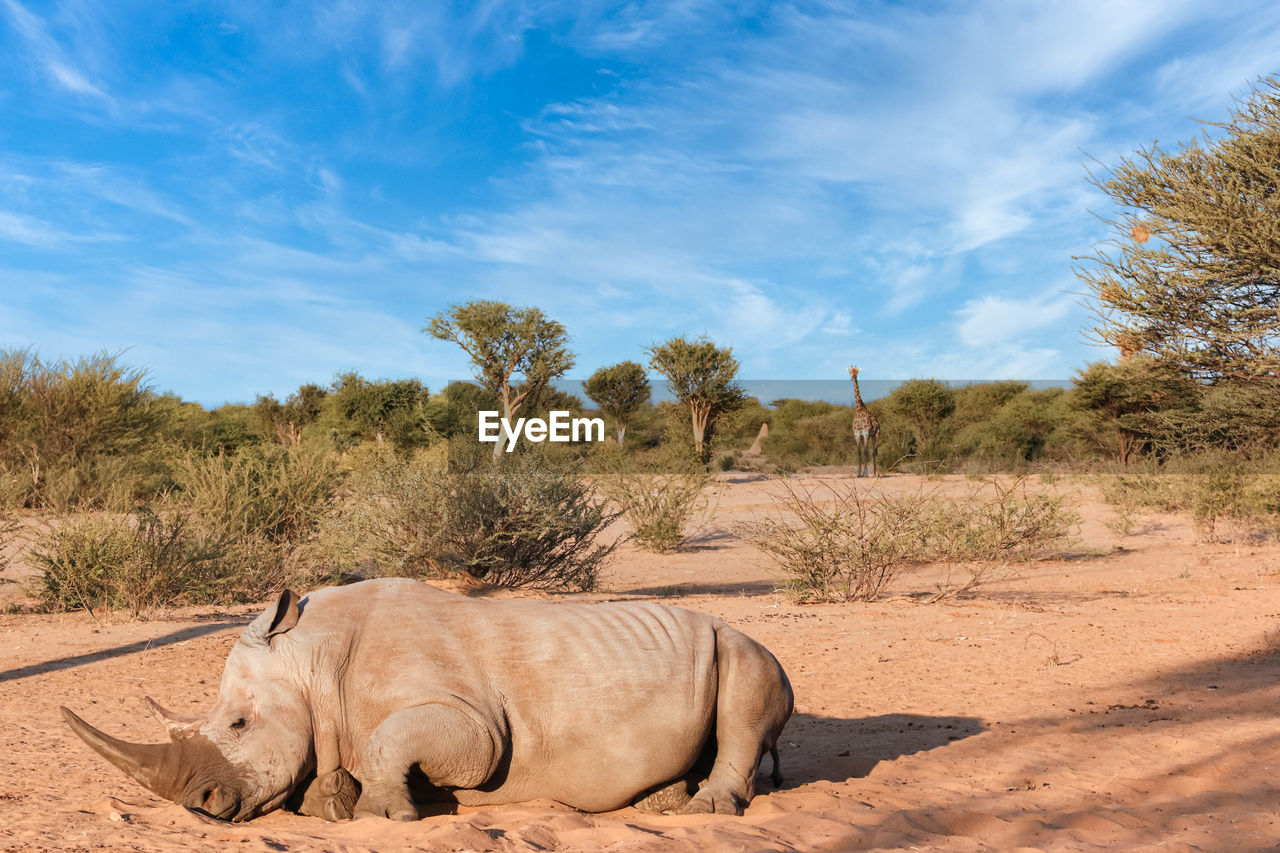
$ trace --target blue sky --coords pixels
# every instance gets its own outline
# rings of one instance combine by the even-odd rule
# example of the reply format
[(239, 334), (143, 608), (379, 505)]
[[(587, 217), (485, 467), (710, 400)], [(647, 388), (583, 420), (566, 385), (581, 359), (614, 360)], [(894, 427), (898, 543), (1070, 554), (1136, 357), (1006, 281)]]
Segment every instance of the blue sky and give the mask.
[(873, 3), (565, 2), (375, 3), (158, 3), (0, 0), (0, 329), (0, 348), (31, 347), (50, 359), (124, 349), (127, 364), (147, 368), (155, 386), (211, 406), (290, 390), (353, 369), (371, 378), (421, 377), (432, 389), (472, 372), (460, 350), (420, 333), (428, 317), (454, 302), (481, 297), (540, 307), (570, 329), (579, 378), (676, 334), (705, 335), (734, 348), (745, 378), (842, 379), (853, 362), (867, 379), (1066, 378), (1086, 362), (1109, 356), (1081, 336), (1088, 319), (1071, 261), (1105, 236), (1106, 200), (1084, 180), (1089, 157), (1107, 164), (1157, 138), (1165, 147), (1201, 132), (1193, 118), (1217, 120), (1256, 77), (1280, 71), (1280, 7), (1271, 2)]

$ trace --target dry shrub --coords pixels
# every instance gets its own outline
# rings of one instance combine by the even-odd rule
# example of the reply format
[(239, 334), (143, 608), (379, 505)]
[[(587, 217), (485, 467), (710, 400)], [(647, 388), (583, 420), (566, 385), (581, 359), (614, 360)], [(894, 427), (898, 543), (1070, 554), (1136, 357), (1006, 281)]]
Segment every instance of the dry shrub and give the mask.
[(417, 577), (463, 574), (497, 586), (589, 590), (596, 586), (599, 569), (617, 544), (597, 545), (596, 538), (616, 516), (577, 473), (573, 461), (532, 452), (494, 458), (489, 454), (458, 453), (448, 459), (431, 453), (411, 457), (388, 450), (372, 450), (354, 461), (347, 494), (330, 525), (328, 539), (348, 565), (370, 574)]
[(706, 490), (714, 479), (703, 467), (668, 458), (630, 457), (604, 451), (594, 460), (602, 474), (596, 481), (601, 493), (618, 508), (631, 530), (630, 539), (643, 549), (658, 553), (666, 553), (678, 549), (712, 513), (712, 501)]
[(0, 573), (7, 568), (9, 561), (9, 550), (21, 529), (20, 525), (12, 513), (0, 503)]
[(781, 587), (795, 602), (874, 600), (903, 566), (922, 559), (921, 525), (930, 497), (920, 494), (902, 496), (884, 495), (873, 496), (854, 485), (841, 489), (826, 483), (819, 489), (781, 480), (782, 495), (774, 497), (775, 505), (783, 514), (753, 522), (734, 525), (734, 533), (775, 559), (784, 577)]
[(1017, 478), (1007, 484), (994, 476), (960, 499), (931, 498), (921, 539), (926, 543), (925, 555), (933, 562), (943, 562), (946, 571), (935, 592), (926, 599), (935, 601), (973, 589), (987, 582), (1005, 577), (1012, 566), (1056, 553), (1065, 545), (1071, 532), (1080, 523), (1079, 515), (1067, 508), (1064, 497), (1029, 493), (1026, 478)]
[(854, 484), (843, 486), (804, 487), (782, 480), (783, 494), (774, 498), (779, 513), (765, 520), (735, 525), (735, 533), (775, 559), (784, 577), (781, 587), (797, 602), (875, 600), (903, 567), (938, 562), (946, 567), (942, 582), (924, 600), (937, 601), (974, 588), (997, 577), (1013, 565), (1059, 549), (1078, 519), (1061, 497), (1029, 494), (1024, 478), (1007, 485), (993, 478), (960, 498), (948, 498), (933, 490), (902, 495), (872, 494)]

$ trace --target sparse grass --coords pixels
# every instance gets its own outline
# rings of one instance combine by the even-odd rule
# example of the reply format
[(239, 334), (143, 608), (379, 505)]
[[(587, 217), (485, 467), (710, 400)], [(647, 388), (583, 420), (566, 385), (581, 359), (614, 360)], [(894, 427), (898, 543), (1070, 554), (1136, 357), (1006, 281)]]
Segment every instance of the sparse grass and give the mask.
[(1239, 542), (1276, 533), (1280, 528), (1280, 476), (1264, 468), (1250, 468), (1244, 461), (1211, 454), (1205, 454), (1167, 467), (1164, 473), (1101, 475), (1099, 481), (1105, 500), (1115, 509), (1116, 518), (1108, 527), (1124, 536), (1131, 531), (1133, 518), (1143, 509), (1186, 515), (1191, 519), (1197, 539), (1204, 542)]

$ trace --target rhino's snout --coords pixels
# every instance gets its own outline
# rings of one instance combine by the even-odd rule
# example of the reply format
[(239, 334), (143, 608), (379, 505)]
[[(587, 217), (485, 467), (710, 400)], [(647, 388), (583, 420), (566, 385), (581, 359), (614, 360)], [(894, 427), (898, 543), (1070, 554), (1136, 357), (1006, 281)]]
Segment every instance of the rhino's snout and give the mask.
[(241, 799), (238, 794), (223, 785), (216, 784), (203, 790), (187, 804), (191, 808), (198, 809), (213, 817), (228, 820), (239, 818)]
[(194, 733), (187, 733), (164, 745), (133, 744), (108, 736), (86, 723), (68, 709), (62, 708), (63, 716), (76, 734), (103, 757), (161, 797), (221, 819), (243, 820), (253, 816), (255, 807), (246, 808), (246, 799), (240, 787), (243, 770), (227, 761), (218, 748), (206, 738)]

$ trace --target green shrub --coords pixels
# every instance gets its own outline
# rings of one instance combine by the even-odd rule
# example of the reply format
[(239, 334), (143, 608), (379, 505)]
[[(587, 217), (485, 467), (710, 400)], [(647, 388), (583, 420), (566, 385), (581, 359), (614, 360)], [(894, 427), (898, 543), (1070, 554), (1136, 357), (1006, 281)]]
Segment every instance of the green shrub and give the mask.
[(959, 432), (955, 440), (955, 450), (964, 457), (981, 460), (1003, 467), (1018, 467), (1041, 456), (1045, 447), (1054, 431), (1067, 420), (1067, 397), (1062, 389), (1053, 388), (1037, 391), (1024, 391), (1010, 398), (988, 419), (972, 423)]
[(497, 586), (593, 590), (602, 564), (617, 544), (595, 545), (597, 536), (616, 517), (583, 481), (571, 461), (531, 452), (493, 457), (488, 453), (463, 452), (449, 455), (426, 453), (413, 457), (385, 450), (372, 450), (354, 464), (347, 493), (331, 524), (329, 538), (348, 565), (383, 575), (426, 576), (464, 574)]
[(145, 496), (153, 479), (167, 409), (147, 385), (145, 372), (124, 367), (115, 355), (102, 353), (73, 362), (45, 362), (30, 351), (0, 351), (0, 474), (5, 475), (4, 495), (16, 505), (64, 510), (73, 507), (99, 508)]
[(941, 456), (941, 440), (944, 430), (944, 423), (955, 410), (956, 403), (954, 391), (948, 384), (934, 379), (913, 379), (898, 385), (885, 401), (886, 407), (910, 425), (919, 452), (929, 456)]
[(137, 617), (152, 608), (183, 603), (206, 603), (223, 599), (217, 562), (221, 554), (216, 546), (205, 546), (186, 534), (185, 522), (180, 516), (143, 511), (135, 517), (115, 515), (74, 516), (50, 528), (30, 551), (42, 573), (38, 596), (47, 608), (60, 611), (82, 609), (124, 609)]
[(192, 453), (181, 458), (176, 475), (177, 487), (163, 505), (185, 520), (185, 530), (193, 540), (218, 552), (219, 589), (213, 598), (220, 601), (256, 601), (293, 582), (309, 585), (317, 579), (304, 566), (318, 556), (312, 542), (328, 514), (341, 478), (333, 455), (308, 445), (289, 447), (271, 444), (245, 446), (237, 454), (208, 456)]
[(273, 544), (296, 544), (306, 540), (326, 513), (339, 479), (336, 459), (325, 451), (306, 446), (255, 445), (243, 448), (239, 453), (208, 456), (192, 453), (182, 458), (176, 475), (178, 500), (194, 515), (201, 519), (202, 527), (216, 537), (230, 541), (258, 540)]
[(691, 536), (693, 523), (710, 515), (711, 508), (706, 489), (713, 479), (704, 468), (687, 463), (687, 457), (674, 458), (672, 454), (654, 454), (626, 457), (611, 447), (599, 452), (593, 460), (601, 474), (596, 481), (600, 491), (617, 508), (631, 529), (630, 539), (643, 549), (658, 553), (674, 551)]
[(770, 458), (793, 467), (812, 465), (843, 464), (853, 459), (852, 409), (821, 402), (815, 403), (796, 400), (776, 401), (778, 408), (771, 414), (769, 435), (763, 443), (762, 449)]

